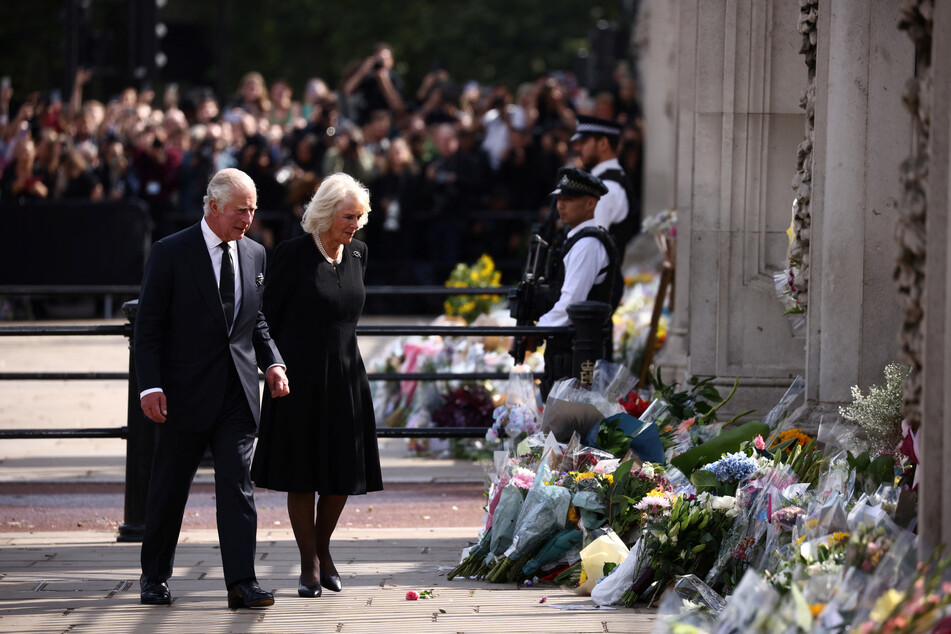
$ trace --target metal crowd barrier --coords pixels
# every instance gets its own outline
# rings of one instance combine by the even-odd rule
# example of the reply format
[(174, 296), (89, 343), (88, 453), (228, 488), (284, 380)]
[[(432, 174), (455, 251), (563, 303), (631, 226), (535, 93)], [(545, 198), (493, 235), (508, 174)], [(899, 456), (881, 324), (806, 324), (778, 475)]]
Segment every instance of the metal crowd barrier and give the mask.
[[(126, 466), (124, 522), (119, 528), (117, 540), (121, 542), (141, 541), (144, 530), (145, 508), (154, 442), (154, 424), (144, 417), (139, 406), (139, 391), (135, 374), (133, 332), (138, 300), (124, 302), (122, 309), (128, 320), (126, 324), (93, 326), (49, 325), (32, 325), (0, 326), (0, 336), (126, 336), (129, 340), (129, 372), (0, 372), (0, 380), (128, 380), (127, 426), (118, 428), (59, 429), (22, 429), (0, 430), (0, 439), (61, 438), (126, 438)], [(357, 336), (401, 336), (422, 335), (465, 336), (501, 336), (574, 334), (573, 364), (577, 371), (600, 357), (602, 328), (610, 313), (609, 305), (594, 302), (584, 302), (570, 308), (574, 319), (574, 328), (455, 326), (356, 326)], [(436, 428), (399, 428), (377, 427), (378, 437), (427, 438), (483, 438), (488, 427)], [(418, 372), (414, 373), (369, 373), (368, 378), (375, 381), (433, 380), (506, 380), (508, 374), (491, 372), (459, 373)], [(367, 287), (367, 294), (394, 295), (412, 293), (435, 295), (486, 294), (507, 295), (507, 288), (391, 287)]]

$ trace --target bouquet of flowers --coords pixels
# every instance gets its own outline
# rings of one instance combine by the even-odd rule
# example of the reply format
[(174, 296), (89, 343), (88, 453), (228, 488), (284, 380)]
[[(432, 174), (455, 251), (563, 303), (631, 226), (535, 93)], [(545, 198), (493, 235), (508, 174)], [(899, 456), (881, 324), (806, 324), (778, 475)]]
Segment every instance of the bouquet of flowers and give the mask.
[[(614, 360), (635, 372), (639, 372), (643, 363), (652, 316), (660, 280), (660, 276), (654, 271), (644, 271), (625, 279), (626, 288), (620, 304), (612, 316), (612, 325)], [(653, 353), (657, 353), (665, 344), (671, 317), (666, 305), (658, 322)]]
[(840, 408), (840, 414), (847, 419), (856, 422), (868, 435), (871, 447), (881, 453), (890, 452), (898, 446), (902, 438), (901, 424), (902, 386), (911, 369), (897, 364), (888, 364), (884, 371), (886, 382), (880, 386), (874, 385), (870, 387), (867, 395), (863, 395), (858, 385), (852, 387), (853, 404)]
[(445, 401), (443, 405), (432, 413), (432, 421), (436, 427), (487, 427), (492, 417), (493, 405), (492, 400), (486, 388), (480, 385), (462, 386), (455, 389), (443, 396)]
[[(501, 273), (495, 269), (494, 261), (487, 254), (483, 254), (475, 263), (470, 266), (458, 262), (445, 284), (446, 287), (457, 288), (495, 288), (500, 287)], [(445, 315), (462, 317), (469, 325), (478, 317), (489, 312), (493, 305), (501, 301), (501, 295), (484, 294), (486, 295), (457, 295), (448, 297), (444, 303)]]
[[(644, 505), (656, 518), (645, 525), (643, 535), (646, 540), (649, 554), (649, 566), (654, 572), (653, 582), (647, 591), (650, 604), (659, 599), (668, 586), (677, 576), (690, 574), (705, 575), (716, 560), (720, 543), (729, 531), (738, 513), (734, 498), (714, 496), (703, 492), (697, 496), (682, 494), (657, 499), (665, 502)], [(621, 597), (626, 605), (633, 605), (638, 599), (638, 588), (633, 587)]]
[(540, 465), (517, 518), (511, 544), (498, 559), (486, 575), (486, 579), (493, 582), (513, 581), (523, 574), (522, 569), (546, 542), (550, 537), (564, 528), (571, 496), (566, 488), (554, 484), (548, 485), (550, 474), (547, 462), (543, 461)]
[(535, 414), (529, 407), (522, 405), (498, 406), (492, 413), (493, 423), (486, 434), (486, 441), (493, 442), (505, 437), (517, 440), (536, 433), (540, 427)]

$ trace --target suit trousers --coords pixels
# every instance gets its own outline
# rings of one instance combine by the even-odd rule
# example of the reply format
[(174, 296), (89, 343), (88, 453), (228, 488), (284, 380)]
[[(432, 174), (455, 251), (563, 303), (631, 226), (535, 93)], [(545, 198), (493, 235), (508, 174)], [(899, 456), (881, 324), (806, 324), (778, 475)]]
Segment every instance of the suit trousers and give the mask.
[[(198, 432), (174, 427), (166, 423), (156, 424), (155, 448), (149, 484), (145, 516), (145, 529), (141, 552), (142, 573), (150, 579), (166, 581), (172, 574), (175, 553), (190, 488), (206, 448), (210, 448), (214, 463), (217, 524), (225, 581), (228, 589), (238, 581), (255, 578), (254, 563), (256, 544), (257, 516), (253, 498), (253, 487), (249, 472), (256, 426), (236, 371), (232, 362), (226, 390), (216, 419), (210, 428)], [(174, 402), (169, 402), (170, 415), (174, 415)]]

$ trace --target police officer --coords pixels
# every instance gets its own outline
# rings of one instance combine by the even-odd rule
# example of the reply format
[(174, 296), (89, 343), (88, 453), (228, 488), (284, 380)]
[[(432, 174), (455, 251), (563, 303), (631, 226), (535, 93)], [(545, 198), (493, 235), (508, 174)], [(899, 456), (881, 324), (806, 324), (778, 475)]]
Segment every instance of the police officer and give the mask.
[[(537, 325), (545, 327), (566, 326), (570, 324), (567, 309), (570, 305), (587, 300), (600, 301), (616, 306), (614, 281), (619, 275), (619, 257), (613, 241), (606, 230), (595, 221), (595, 209), (599, 199), (609, 191), (600, 179), (577, 168), (561, 168), (558, 173), (558, 183), (551, 195), (555, 197), (558, 217), (567, 230), (567, 235), (560, 248), (550, 253), (546, 276), (549, 288), (548, 309), (537, 321)], [(571, 336), (558, 335), (549, 338), (545, 353), (546, 372), (542, 385), (543, 396), (547, 396), (552, 383), (571, 374)], [(538, 338), (529, 338), (526, 342), (526, 349), (534, 349), (539, 343)]]
[(599, 201), (595, 210), (595, 219), (599, 225), (607, 228), (615, 242), (622, 262), (627, 245), (640, 229), (640, 219), (639, 202), (634, 195), (630, 184), (617, 158), (617, 150), (621, 133), (621, 126), (613, 120), (578, 114), (576, 132), (570, 139), (584, 169), (603, 181), (609, 190)]

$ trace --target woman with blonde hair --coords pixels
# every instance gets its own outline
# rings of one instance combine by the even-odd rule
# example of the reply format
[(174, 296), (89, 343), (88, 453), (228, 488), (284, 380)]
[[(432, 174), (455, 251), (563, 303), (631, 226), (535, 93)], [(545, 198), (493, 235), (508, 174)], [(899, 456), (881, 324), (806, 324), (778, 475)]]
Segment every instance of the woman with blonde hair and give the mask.
[(246, 111), (256, 118), (260, 118), (267, 115), (271, 108), (268, 91), (264, 78), (260, 72), (252, 71), (245, 74), (241, 79), (236, 100), (237, 107)]
[(251, 474), (256, 485), (287, 492), (288, 514), (302, 559), (298, 590), (300, 597), (319, 597), (322, 588), (339, 592), (342, 585), (330, 552), (330, 539), (349, 496), (383, 489), (373, 406), (365, 367), (358, 348), (355, 330), (365, 301), (364, 277), (367, 259), (367, 244), (353, 238), (357, 230), (366, 224), (370, 198), (366, 187), (343, 172), (326, 177), (306, 207), (302, 222), (305, 234), (278, 244), (267, 269), (262, 306), (273, 338), (282, 353), (295, 389), (284, 399), (264, 398), (259, 436)]

